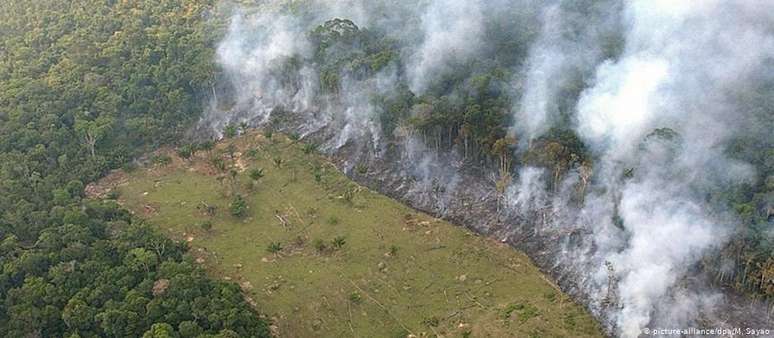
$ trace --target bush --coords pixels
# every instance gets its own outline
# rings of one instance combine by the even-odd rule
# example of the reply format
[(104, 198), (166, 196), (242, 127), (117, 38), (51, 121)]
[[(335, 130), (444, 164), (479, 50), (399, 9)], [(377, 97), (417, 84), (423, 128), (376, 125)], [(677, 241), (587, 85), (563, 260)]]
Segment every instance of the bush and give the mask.
[(225, 138), (232, 138), (236, 136), (238, 131), (236, 126), (232, 124), (230, 124), (225, 127), (223, 134)]
[(356, 166), (356, 172), (361, 175), (363, 175), (367, 174), (368, 170), (368, 166), (364, 164), (361, 163)]
[(251, 169), (249, 173), (249, 177), (253, 180), (258, 180), (264, 176), (263, 168), (253, 168), (255, 169)]
[(122, 170), (127, 173), (130, 173), (134, 171), (138, 168), (138, 166), (136, 162), (132, 161), (133, 162), (128, 162), (123, 164), (121, 167)]
[(509, 304), (503, 311), (502, 315), (503, 319), (507, 319), (511, 318), (512, 314), (516, 312), (518, 318), (522, 323), (530, 319), (539, 315), (539, 311), (534, 305), (528, 304), (515, 303), (513, 304)]
[(201, 229), (207, 232), (211, 231), (213, 225), (211, 221), (205, 221), (201, 223), (200, 222), (199, 226)]
[(264, 131), (264, 135), (267, 139), (271, 139), (273, 135), (273, 131), (270, 129), (268, 129)]
[(225, 171), (226, 167), (226, 162), (221, 157), (217, 156), (213, 157), (212, 157), (210, 161), (213, 166), (217, 169), (221, 171)]
[(274, 254), (279, 253), (283, 248), (281, 243), (279, 242), (271, 242), (268, 246), (266, 250), (267, 250), (267, 252)]
[(325, 250), (326, 252), (327, 247), (326, 242), (321, 239), (315, 239), (313, 243), (314, 248), (319, 252), (317, 253), (323, 253)]
[(313, 143), (308, 143), (310, 144), (305, 144), (303, 147), (303, 152), (306, 154), (310, 154), (316, 151), (318, 147), (318, 145)]
[(195, 146), (195, 151), (196, 151), (200, 150), (209, 152), (210, 151), (214, 148), (215, 144), (215, 142), (211, 140), (207, 140), (209, 141), (202, 142)]
[(151, 162), (156, 165), (164, 166), (169, 165), (172, 161), (171, 157), (167, 155), (155, 155), (151, 158)]
[(119, 198), (120, 194), (117, 190), (113, 189), (114, 190), (110, 190), (106, 195), (106, 197), (107, 199), (116, 200)]
[(440, 319), (439, 321), (438, 317), (432, 316), (433, 317), (425, 318), (422, 322), (422, 323), (428, 326), (433, 327), (437, 327), (440, 323)]
[(360, 294), (357, 292), (352, 292), (349, 296), (349, 301), (355, 304), (359, 304), (362, 302), (362, 298)]
[(258, 149), (254, 148), (250, 148), (245, 152), (245, 156), (246, 156), (249, 158), (254, 160), (258, 158), (259, 153)]
[(183, 145), (177, 149), (177, 154), (182, 158), (186, 159), (190, 159), (192, 156), (194, 152), (194, 147), (191, 145)]
[(343, 199), (349, 204), (352, 204), (355, 196), (355, 188), (353, 187), (348, 187), (345, 191), (343, 195)]
[(230, 205), (230, 211), (231, 215), (237, 217), (241, 218), (245, 216), (247, 212), (247, 204), (241, 195), (235, 195)]
[(323, 180), (322, 179), (323, 172), (321, 167), (317, 165), (316, 164), (313, 168), (313, 175), (316, 182), (319, 183)]
[(332, 241), (332, 247), (337, 250), (341, 249), (346, 243), (346, 238), (343, 236), (336, 236)]

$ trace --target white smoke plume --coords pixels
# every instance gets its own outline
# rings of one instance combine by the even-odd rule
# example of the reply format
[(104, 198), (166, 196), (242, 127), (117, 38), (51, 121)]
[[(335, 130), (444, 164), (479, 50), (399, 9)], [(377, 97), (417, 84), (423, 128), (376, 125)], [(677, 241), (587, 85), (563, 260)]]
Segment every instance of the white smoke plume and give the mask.
[[(493, 1), (429, 0), (410, 2), (350, 0), (342, 1), (316, 1), (295, 7), (269, 6), (258, 12), (238, 11), (218, 49), (218, 61), (235, 90), (234, 108), (221, 112), (216, 104), (201, 122), (219, 132), (227, 123), (250, 122), (258, 126), (287, 111), (304, 118), (297, 126), (303, 136), (321, 131), (333, 134), (324, 146), (330, 152), (349, 146), (376, 156), (386, 147), (385, 140), (401, 144), (401, 170), (418, 181), (407, 190), (410, 198), (434, 199), (441, 214), (456, 191), (466, 189), (458, 173), (457, 156), (439, 156), (437, 144), (427, 144), (407, 125), (398, 126), (393, 135), (382, 135), (380, 118), (383, 107), (373, 102), (372, 95), (389, 96), (405, 87), (419, 97), (445, 76), (471, 65), (486, 64), (493, 51), (511, 42), (524, 46), (524, 53), (507, 62), (512, 121), (511, 130), (522, 142), (530, 143), (557, 125), (575, 130), (592, 154), (593, 174), (581, 199), (575, 187), (586, 178), (580, 168), (572, 168), (562, 181), (549, 184), (550, 170), (531, 166), (515, 167), (516, 178), (504, 194), (505, 212), (524, 216), (547, 215), (535, 222), (535, 230), (583, 234), (578, 242), (563, 237), (556, 264), (581, 271), (577, 281), (592, 310), (610, 320), (615, 334), (632, 337), (651, 324), (687, 325), (695, 321), (698, 313), (724, 300), (715, 294), (680, 287), (693, 266), (727, 242), (737, 220), (705, 199), (709, 189), (754, 179), (756, 174), (750, 165), (727, 158), (724, 148), (733, 137), (758, 128), (736, 101), (750, 89), (752, 79), (774, 80), (774, 2), (705, 0), (685, 2), (667, 0), (597, 1), (563, 1), (497, 0)], [(323, 94), (309, 31), (333, 18), (350, 19), (362, 29), (378, 32), (395, 41), (401, 58), (367, 78), (343, 74), (338, 95)], [(610, 266), (617, 285), (615, 299), (609, 300)]]
[(524, 68), (515, 74), (513, 86), (521, 100), (515, 100), (513, 130), (523, 143), (527, 143), (541, 136), (551, 127), (561, 123), (562, 114), (568, 115), (573, 108), (567, 105), (567, 97), (572, 98), (577, 90), (582, 88), (584, 80), (603, 59), (616, 42), (617, 33), (620, 28), (620, 4), (614, 1), (578, 2), (574, 4), (570, 2), (549, 1), (540, 9), (538, 38), (531, 46)]
[(411, 90), (416, 93), (423, 93), (429, 81), (440, 74), (451, 71), (451, 65), (462, 63), (475, 56), (481, 48), (483, 29), (483, 14), (481, 4), (477, 1), (437, 0), (433, 0), (426, 8), (421, 18), (423, 36), (421, 46), (409, 57), (409, 81)]
[(542, 209), (548, 206), (548, 194), (546, 190), (546, 184), (543, 179), (545, 175), (545, 169), (532, 167), (525, 167), (520, 170), (519, 176), (519, 180), (516, 184), (509, 186), (506, 194), (507, 204), (511, 209), (515, 210), (520, 214), (526, 214), (530, 211)]
[[(624, 229), (617, 229), (610, 220), (615, 216), (614, 204), (593, 202), (611, 200), (605, 197), (590, 199), (583, 211), (595, 236), (597, 264), (604, 260), (611, 262), (620, 280), (619, 290), (622, 309), (617, 315), (617, 324), (622, 335), (635, 338), (654, 318), (654, 313), (673, 313), (663, 302), (670, 297), (680, 298), (683, 304), (678, 311), (692, 311), (670, 319), (672, 325), (686, 324), (677, 318), (690, 319), (709, 297), (684, 297), (685, 291), (674, 286), (705, 254), (722, 246), (733, 226), (733, 220), (721, 214), (714, 213), (702, 196), (708, 189), (726, 182), (750, 180), (754, 174), (749, 166), (729, 159), (723, 154), (723, 145), (737, 130), (738, 122), (746, 119), (727, 98), (734, 88), (744, 87), (745, 80), (764, 68), (765, 61), (774, 57), (774, 36), (758, 24), (769, 19), (774, 8), (770, 2), (722, 1), (679, 2), (673, 1), (630, 1), (625, 12), (628, 25), (625, 50), (619, 60), (606, 62), (597, 69), (594, 85), (584, 91), (578, 105), (578, 132), (598, 154), (601, 185), (605, 195), (621, 194), (617, 211)], [(655, 129), (666, 126), (674, 130), (680, 137), (665, 144), (653, 141), (642, 144), (644, 137)], [(633, 179), (620, 181), (621, 172), (632, 167), (635, 171)], [(604, 284), (605, 273), (598, 273), (600, 285)]]
[[(240, 12), (233, 16), (226, 37), (217, 48), (217, 60), (233, 84), (236, 91), (236, 103), (241, 104), (249, 104), (252, 111), (250, 119), (258, 119), (263, 122), (268, 120), (272, 111), (277, 107), (298, 111), (308, 111), (314, 104), (314, 99), (318, 89), (317, 74), (305, 64), (297, 73), (293, 86), (287, 86), (288, 76), (282, 70), (283, 64), (293, 57), (307, 57), (311, 52), (311, 48), (306, 38), (305, 28), (296, 17), (281, 14), (267, 9), (253, 14), (245, 14)], [(239, 117), (224, 114), (215, 108), (207, 112), (203, 119), (217, 131), (222, 130), (227, 123), (238, 122), (231, 120)]]

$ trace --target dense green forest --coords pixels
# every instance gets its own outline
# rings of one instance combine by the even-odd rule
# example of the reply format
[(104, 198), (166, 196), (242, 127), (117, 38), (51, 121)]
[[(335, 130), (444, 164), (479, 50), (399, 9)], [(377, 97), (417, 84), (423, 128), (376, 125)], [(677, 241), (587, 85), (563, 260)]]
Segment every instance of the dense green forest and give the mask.
[(84, 198), (84, 186), (112, 169), (126, 165), (145, 150), (177, 139), (198, 117), (214, 72), (213, 51), (214, 38), (206, 24), (214, 3), (210, 0), (155, 0), (129, 1), (83, 0), (21, 0), (0, 2), (0, 239), (0, 329), (6, 337), (131, 337), (268, 336), (267, 326), (244, 300), (238, 286), (211, 280), (186, 254), (186, 245), (172, 242), (140, 222), (112, 201), (91, 202)]

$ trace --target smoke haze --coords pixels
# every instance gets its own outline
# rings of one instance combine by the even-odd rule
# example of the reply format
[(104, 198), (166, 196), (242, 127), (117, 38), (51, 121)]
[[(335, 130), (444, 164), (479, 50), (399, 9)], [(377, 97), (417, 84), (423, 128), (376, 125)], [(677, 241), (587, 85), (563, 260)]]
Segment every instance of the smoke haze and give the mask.
[[(295, 129), (303, 135), (325, 133), (324, 149), (332, 154), (345, 148), (353, 159), (384, 156), (391, 141), (401, 148), (401, 168), (416, 180), (409, 193), (417, 198), (434, 198), (441, 215), (458, 189), (465, 189), (458, 172), (464, 159), (459, 143), (448, 151), (400, 124), (390, 136), (383, 132), (384, 101), (408, 90), (415, 96), (424, 95), (463, 70), (472, 77), (495, 57), (506, 75), (503, 81), (493, 82), (491, 90), (507, 93), (511, 106), (509, 132), (519, 139), (518, 155), (557, 124), (574, 130), (591, 153), (594, 170), (580, 203), (572, 198), (583, 177), (580, 167), (572, 167), (559, 183), (549, 184), (550, 170), (516, 163), (514, 179), (504, 192), (504, 211), (525, 217), (550, 208), (550, 216), (544, 221), (533, 220), (535, 231), (581, 231), (584, 241), (561, 241), (557, 264), (574, 271), (587, 304), (617, 335), (636, 337), (644, 327), (658, 323), (675, 327), (696, 323), (700, 313), (713, 310), (724, 298), (714, 290), (687, 290), (683, 285), (702, 258), (719, 250), (729, 240), (738, 221), (733, 214), (705, 198), (712, 189), (755, 181), (759, 174), (752, 165), (729, 157), (725, 150), (732, 139), (747, 132), (771, 145), (771, 121), (762, 121), (741, 97), (774, 80), (774, 3), (763, 1), (637, 1), (574, 2), (429, 0), (412, 4), (355, 0), (307, 2), (300, 10), (278, 5), (256, 10), (236, 9), (227, 33), (217, 50), (218, 61), (236, 93), (232, 108), (222, 111), (216, 103), (200, 123), (218, 133), (229, 123), (248, 122), (259, 127), (290, 114), (296, 119)], [(320, 86), (326, 76), (321, 68), (309, 32), (332, 18), (350, 19), (360, 29), (392, 41), (398, 56), (367, 76), (353, 68), (338, 78), (338, 91), (333, 93)], [(509, 43), (517, 44), (514, 54), (504, 59), (496, 50)], [(450, 101), (459, 100), (465, 88), (454, 88), (444, 94)], [(345, 54), (354, 45), (334, 45), (325, 52)], [(410, 113), (422, 117), (428, 107), (415, 104)], [(616, 281), (614, 299), (609, 299), (612, 278)]]

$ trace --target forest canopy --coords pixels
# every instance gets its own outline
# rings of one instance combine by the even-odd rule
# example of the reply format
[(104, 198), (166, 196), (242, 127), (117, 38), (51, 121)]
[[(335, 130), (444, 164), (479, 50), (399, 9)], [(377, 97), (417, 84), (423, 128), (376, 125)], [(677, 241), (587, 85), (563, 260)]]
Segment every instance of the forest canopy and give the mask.
[(0, 2), (0, 239), (0, 329), (5, 337), (203, 337), (268, 336), (267, 325), (245, 301), (238, 286), (212, 280), (188, 255), (186, 246), (159, 235), (151, 225), (141, 223), (113, 201), (91, 201), (84, 197), (84, 186), (114, 168), (131, 165), (132, 160), (149, 149), (175, 141), (199, 116), (214, 76), (212, 23), (207, 19), (215, 3), (209, 0), (146, 0), (140, 1), (60, 0), (22, 0)]

